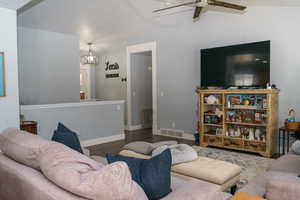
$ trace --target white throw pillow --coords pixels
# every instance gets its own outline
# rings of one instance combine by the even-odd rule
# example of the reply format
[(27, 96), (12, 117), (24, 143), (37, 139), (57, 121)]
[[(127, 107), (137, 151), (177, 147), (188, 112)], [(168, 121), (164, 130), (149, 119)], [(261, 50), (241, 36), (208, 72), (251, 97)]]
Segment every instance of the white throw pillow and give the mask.
[(178, 144), (174, 145), (170, 145), (170, 146), (165, 145), (157, 148), (152, 152), (152, 156), (155, 156), (161, 153), (168, 148), (170, 149), (172, 157), (172, 165), (188, 162), (190, 162), (197, 159), (198, 157), (197, 153), (191, 146), (184, 144)]
[(294, 153), (298, 155), (300, 155), (300, 140), (296, 140), (298, 141), (294, 142), (291, 148)]

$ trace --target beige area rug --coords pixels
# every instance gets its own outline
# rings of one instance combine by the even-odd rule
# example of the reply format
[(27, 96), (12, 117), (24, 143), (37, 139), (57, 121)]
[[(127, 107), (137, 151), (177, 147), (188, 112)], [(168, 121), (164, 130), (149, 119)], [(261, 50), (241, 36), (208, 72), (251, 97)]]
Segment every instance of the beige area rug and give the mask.
[(225, 150), (213, 148), (194, 146), (192, 147), (197, 151), (199, 156), (201, 156), (228, 162), (235, 164), (241, 167), (242, 168), (241, 179), (240, 183), (238, 184), (238, 188), (242, 188), (246, 184), (257, 176), (267, 171), (271, 165), (274, 160), (275, 159), (266, 158), (259, 156), (245, 153), (229, 151), (230, 150)]

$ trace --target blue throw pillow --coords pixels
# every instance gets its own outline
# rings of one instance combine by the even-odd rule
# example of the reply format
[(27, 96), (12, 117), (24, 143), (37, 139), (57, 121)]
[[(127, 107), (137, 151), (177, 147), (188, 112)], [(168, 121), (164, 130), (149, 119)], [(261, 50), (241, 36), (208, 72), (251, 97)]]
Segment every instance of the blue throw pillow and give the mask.
[(57, 131), (64, 132), (74, 132), (68, 128), (63, 124), (59, 122), (58, 124)]
[(171, 168), (172, 160), (171, 153), (169, 148), (160, 154), (150, 159), (141, 159), (116, 155), (107, 154), (107, 159), (108, 163), (111, 163), (121, 161), (125, 162), (128, 166), (132, 175), (132, 179), (136, 182), (142, 187), (146, 194), (149, 200), (157, 200), (162, 198), (168, 195), (171, 191)]
[(56, 131), (55, 129), (52, 139), (52, 141), (53, 141), (61, 143), (78, 152), (83, 154), (82, 148), (81, 147), (80, 142), (76, 133), (72, 131), (62, 124), (60, 122)]

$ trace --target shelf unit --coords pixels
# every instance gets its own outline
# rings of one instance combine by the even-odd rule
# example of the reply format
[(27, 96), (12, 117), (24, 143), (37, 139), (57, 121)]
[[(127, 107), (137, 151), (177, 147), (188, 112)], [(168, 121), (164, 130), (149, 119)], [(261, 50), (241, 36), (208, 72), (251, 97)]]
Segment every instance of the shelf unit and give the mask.
[[(279, 90), (275, 89), (270, 90), (268, 89), (253, 89), (231, 90), (199, 90), (197, 92), (199, 96), (199, 122), (200, 145), (205, 147), (210, 146), (220, 147), (224, 148), (257, 153), (265, 157), (270, 157), (277, 152), (277, 144), (278, 118), (278, 98)], [(265, 97), (266, 107), (241, 106), (233, 107), (228, 107), (228, 97), (234, 95), (253, 95)], [(226, 117), (230, 111), (241, 112), (247, 112), (260, 113), (264, 115), (266, 119), (262, 122), (258, 123), (252, 121), (248, 122), (242, 121), (227, 121)], [(259, 138), (251, 139), (241, 136), (237, 137), (227, 136), (230, 127), (251, 128), (254, 130), (259, 129), (263, 130), (264, 139)], [(213, 109), (217, 109), (219, 113), (219, 121), (216, 123), (206, 123), (206, 117), (218, 116)], [(205, 102), (205, 98), (211, 95), (219, 97), (219, 102), (212, 104)]]

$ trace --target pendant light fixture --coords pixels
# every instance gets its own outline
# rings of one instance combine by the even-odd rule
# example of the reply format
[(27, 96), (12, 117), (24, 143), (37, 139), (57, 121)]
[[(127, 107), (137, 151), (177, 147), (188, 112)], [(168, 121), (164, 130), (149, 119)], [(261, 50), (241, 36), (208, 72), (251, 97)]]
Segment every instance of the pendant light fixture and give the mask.
[(83, 56), (82, 59), (82, 64), (85, 65), (97, 65), (98, 63), (98, 58), (94, 53), (92, 50), (92, 47), (93, 43), (88, 43), (89, 47), (89, 50), (88, 55)]

